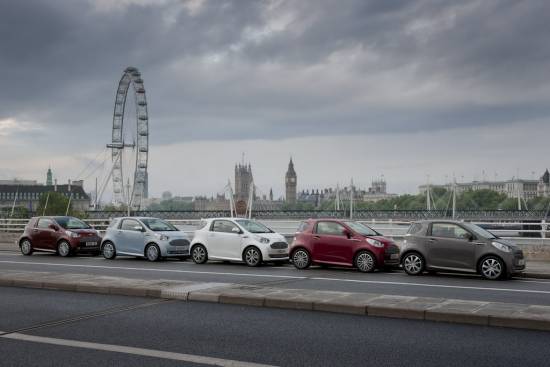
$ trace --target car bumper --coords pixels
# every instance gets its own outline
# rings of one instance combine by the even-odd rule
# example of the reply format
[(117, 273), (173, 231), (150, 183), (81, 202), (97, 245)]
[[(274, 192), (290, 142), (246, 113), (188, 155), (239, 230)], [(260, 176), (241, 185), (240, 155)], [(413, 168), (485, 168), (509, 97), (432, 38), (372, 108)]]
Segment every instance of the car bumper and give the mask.
[(99, 252), (101, 249), (102, 237), (94, 237), (92, 238), (81, 238), (71, 239), (70, 243), (72, 247), (76, 252), (80, 253)]
[(288, 261), (289, 259), (289, 254), (287, 253), (268, 253), (266, 257), (265, 255), (263, 261)]
[(515, 254), (514, 252), (514, 257), (509, 260), (506, 265), (507, 265), (510, 274), (519, 274), (525, 271), (526, 266), (525, 261), (523, 254), (523, 252), (516, 252)]
[(175, 257), (190, 256), (190, 246), (189, 241), (185, 240), (185, 242), (177, 242), (178, 240), (167, 241), (160, 244), (161, 253), (163, 257)]
[(383, 261), (383, 265), (386, 267), (394, 267), (399, 265), (400, 263), (400, 252), (399, 248), (395, 245), (390, 245), (385, 248)]

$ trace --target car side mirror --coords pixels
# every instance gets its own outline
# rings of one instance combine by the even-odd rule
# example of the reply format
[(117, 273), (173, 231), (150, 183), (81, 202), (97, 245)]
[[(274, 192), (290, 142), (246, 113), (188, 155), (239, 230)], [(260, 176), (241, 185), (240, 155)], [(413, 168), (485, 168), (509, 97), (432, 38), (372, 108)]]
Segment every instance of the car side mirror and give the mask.
[(135, 226), (132, 228), (136, 231), (140, 232), (144, 232), (146, 230), (141, 226)]
[(56, 231), (59, 229), (55, 224), (50, 224), (48, 227), (53, 230)]
[(231, 231), (231, 232), (239, 234), (240, 233), (241, 233), (240, 229), (236, 227), (233, 227)]
[(470, 243), (473, 239), (473, 235), (470, 233), (466, 233), (462, 235), (462, 237), (463, 239), (469, 241)]
[(342, 232), (342, 234), (348, 238), (348, 239), (351, 238), (351, 232), (349, 230), (345, 229)]

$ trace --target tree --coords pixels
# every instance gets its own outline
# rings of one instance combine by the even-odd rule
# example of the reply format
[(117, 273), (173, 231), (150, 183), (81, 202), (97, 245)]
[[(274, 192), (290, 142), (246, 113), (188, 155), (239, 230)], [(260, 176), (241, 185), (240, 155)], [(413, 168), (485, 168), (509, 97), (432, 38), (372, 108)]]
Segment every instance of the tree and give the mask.
[(43, 193), (40, 197), (38, 206), (36, 211), (38, 215), (47, 215), (51, 216), (58, 215), (65, 215), (67, 212), (67, 208), (69, 205), (68, 215), (77, 216), (82, 216), (82, 213), (75, 211), (72, 207), (72, 203), (69, 203), (69, 197), (66, 196), (58, 192), (52, 192)]

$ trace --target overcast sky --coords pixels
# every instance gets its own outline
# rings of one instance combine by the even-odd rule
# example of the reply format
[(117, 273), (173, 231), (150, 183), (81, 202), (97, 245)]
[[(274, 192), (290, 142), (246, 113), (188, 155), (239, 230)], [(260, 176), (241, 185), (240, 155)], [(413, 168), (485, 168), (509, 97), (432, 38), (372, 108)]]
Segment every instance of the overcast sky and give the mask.
[(163, 0), (0, 0), (0, 179), (16, 178), (44, 180), (49, 164), (60, 181), (86, 177), (85, 188), (91, 191), (95, 177), (105, 175), (107, 165), (96, 167), (111, 136), (113, 103), (118, 81), (127, 65), (140, 69), (147, 93), (150, 122), (150, 193), (158, 197), (164, 189), (183, 196), (221, 192), (243, 152), (262, 194), (273, 188), (276, 198), (284, 193), (284, 176), (290, 156), (294, 159), (300, 190), (347, 184), (351, 178), (364, 188), (383, 174), (392, 193), (416, 192), (429, 173), (431, 181), (486, 179), (508, 179), (514, 176), (537, 179), (550, 164), (550, 1), (541, 0), (517, 1), (311, 0), (279, 1)]

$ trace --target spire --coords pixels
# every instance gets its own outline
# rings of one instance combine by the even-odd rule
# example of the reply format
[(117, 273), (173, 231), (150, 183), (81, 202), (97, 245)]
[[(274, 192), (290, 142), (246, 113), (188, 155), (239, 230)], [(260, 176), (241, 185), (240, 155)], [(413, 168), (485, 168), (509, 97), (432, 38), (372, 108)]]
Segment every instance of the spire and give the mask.
[(49, 167), (47, 173), (46, 185), (48, 186), (52, 186), (53, 184), (53, 176), (52, 172), (51, 167)]

